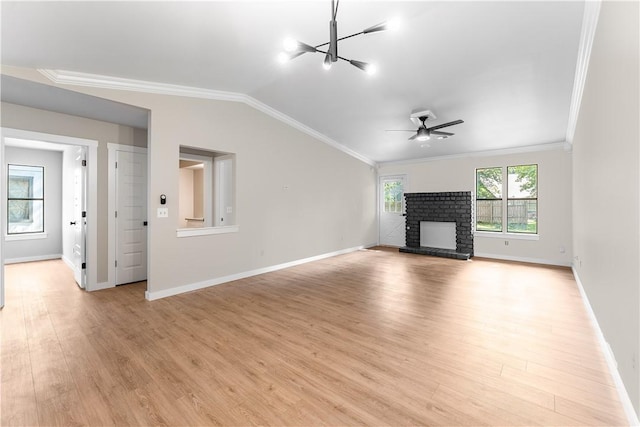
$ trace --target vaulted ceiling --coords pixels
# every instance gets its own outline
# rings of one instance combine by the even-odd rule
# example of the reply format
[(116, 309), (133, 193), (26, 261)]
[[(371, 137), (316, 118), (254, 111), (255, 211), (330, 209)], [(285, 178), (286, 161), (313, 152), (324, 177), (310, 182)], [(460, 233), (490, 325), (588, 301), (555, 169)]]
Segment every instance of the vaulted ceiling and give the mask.
[[(399, 30), (363, 35), (339, 42), (339, 55), (376, 64), (378, 71), (373, 77), (341, 60), (328, 71), (322, 68), (323, 55), (307, 53), (283, 65), (276, 60), (286, 36), (314, 45), (329, 41), (330, 1), (102, 2), (3, 2), (2, 6), (2, 64), (29, 68), (65, 70), (236, 92), (250, 96), (376, 162), (423, 158), (500, 149), (510, 149), (565, 141), (585, 2), (573, 1), (531, 2), (340, 1), (337, 18), (339, 38), (391, 18), (399, 19)], [(408, 116), (416, 109), (429, 109), (437, 115), (431, 126), (461, 118), (466, 123), (446, 129), (457, 135), (446, 140), (423, 143), (407, 140), (411, 132), (386, 132), (388, 129), (415, 129)]]

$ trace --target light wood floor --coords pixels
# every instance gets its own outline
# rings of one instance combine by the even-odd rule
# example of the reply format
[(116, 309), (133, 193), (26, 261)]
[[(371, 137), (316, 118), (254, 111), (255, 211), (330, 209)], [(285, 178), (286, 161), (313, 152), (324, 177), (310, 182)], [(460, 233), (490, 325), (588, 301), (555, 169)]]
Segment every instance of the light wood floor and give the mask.
[(569, 269), (474, 259), (468, 262), (405, 254), (384, 249), (361, 251), (149, 303), (144, 300), (144, 283), (91, 293), (80, 291), (61, 260), (6, 266), (6, 307), (1, 311), (2, 425), (344, 425), (625, 425), (626, 419)]

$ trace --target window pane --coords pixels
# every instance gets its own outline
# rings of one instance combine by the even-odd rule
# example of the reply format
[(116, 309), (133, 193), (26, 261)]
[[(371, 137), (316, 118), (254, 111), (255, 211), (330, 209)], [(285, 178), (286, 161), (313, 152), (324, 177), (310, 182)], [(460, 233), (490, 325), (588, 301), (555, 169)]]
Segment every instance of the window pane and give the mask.
[(28, 198), (43, 199), (43, 167), (34, 166), (8, 165), (8, 198)]
[(537, 165), (521, 165), (519, 166), (511, 166), (507, 168), (508, 178), (508, 198), (537, 198)]
[(502, 231), (502, 200), (477, 200), (476, 213), (476, 230), (481, 231)]
[(402, 213), (403, 199), (403, 185), (401, 181), (385, 181), (384, 184), (384, 206), (385, 212), (398, 213)]
[(508, 200), (508, 232), (527, 233), (537, 234), (537, 200)]
[(43, 200), (8, 200), (8, 234), (21, 233), (25, 233), (44, 232), (44, 215), (43, 208), (44, 204)]
[(502, 167), (498, 167), (494, 168), (476, 169), (476, 199), (502, 199)]

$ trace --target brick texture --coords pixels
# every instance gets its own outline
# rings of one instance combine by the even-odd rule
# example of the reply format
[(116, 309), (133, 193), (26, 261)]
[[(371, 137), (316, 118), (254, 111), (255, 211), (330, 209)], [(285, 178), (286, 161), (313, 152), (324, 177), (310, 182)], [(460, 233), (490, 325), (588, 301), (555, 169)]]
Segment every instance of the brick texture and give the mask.
[[(453, 258), (466, 259), (473, 256), (474, 244), (472, 229), (472, 212), (473, 206), (471, 192), (441, 192), (437, 193), (405, 193), (406, 209), (406, 249), (402, 252), (422, 253)], [(456, 222), (456, 251), (447, 251), (423, 250), (420, 246), (420, 221)]]

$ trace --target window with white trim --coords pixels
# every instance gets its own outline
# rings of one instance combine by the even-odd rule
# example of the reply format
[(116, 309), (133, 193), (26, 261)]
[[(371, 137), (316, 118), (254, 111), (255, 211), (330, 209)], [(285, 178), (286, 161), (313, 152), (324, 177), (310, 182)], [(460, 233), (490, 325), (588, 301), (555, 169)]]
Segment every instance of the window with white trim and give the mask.
[(44, 166), (33, 166), (9, 164), (8, 168), (7, 191), (7, 235), (12, 235), (44, 232)]
[(493, 232), (499, 233), (503, 232), (525, 234), (538, 234), (538, 166), (534, 164), (502, 167), (480, 168), (476, 169), (476, 231)]

